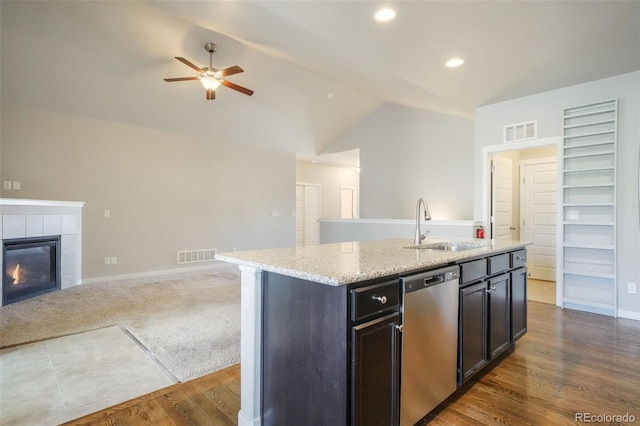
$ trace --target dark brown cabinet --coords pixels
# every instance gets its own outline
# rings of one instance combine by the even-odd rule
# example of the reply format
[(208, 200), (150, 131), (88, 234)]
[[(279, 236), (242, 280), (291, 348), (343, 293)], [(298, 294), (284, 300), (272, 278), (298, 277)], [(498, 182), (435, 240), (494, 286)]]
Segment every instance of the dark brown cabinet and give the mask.
[(520, 268), (515, 270), (511, 274), (511, 300), (512, 310), (512, 341), (514, 342), (524, 335), (527, 330), (527, 268)]
[(461, 279), (459, 317), (459, 329), (458, 380), (459, 385), (463, 384), (501, 354), (511, 348), (516, 340), (526, 333), (526, 268), (512, 270), (514, 264), (520, 266), (526, 262), (525, 251), (519, 250), (461, 264)]
[(351, 425), (396, 425), (399, 421), (399, 359), (400, 341), (398, 328), (399, 324), (399, 313), (393, 313), (371, 321), (352, 327), (351, 339), (352, 345), (351, 369), (352, 373), (352, 420)]
[(510, 274), (504, 274), (488, 280), (487, 287), (489, 303), (489, 310), (488, 315), (489, 321), (489, 359), (493, 359), (508, 348), (511, 343), (511, 303), (509, 295), (510, 291)]
[(486, 282), (483, 281), (460, 289), (459, 318), (459, 356), (458, 381), (460, 385), (465, 382), (485, 365), (488, 359), (487, 352), (487, 301)]

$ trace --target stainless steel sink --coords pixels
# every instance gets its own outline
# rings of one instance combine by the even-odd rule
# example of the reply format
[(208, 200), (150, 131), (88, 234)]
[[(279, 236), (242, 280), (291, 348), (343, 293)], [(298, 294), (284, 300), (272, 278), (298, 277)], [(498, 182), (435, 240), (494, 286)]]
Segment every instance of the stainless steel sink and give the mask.
[(483, 243), (463, 242), (439, 242), (437, 243), (430, 243), (411, 246), (406, 248), (418, 249), (422, 249), (444, 251), (462, 251), (483, 248), (487, 245)]

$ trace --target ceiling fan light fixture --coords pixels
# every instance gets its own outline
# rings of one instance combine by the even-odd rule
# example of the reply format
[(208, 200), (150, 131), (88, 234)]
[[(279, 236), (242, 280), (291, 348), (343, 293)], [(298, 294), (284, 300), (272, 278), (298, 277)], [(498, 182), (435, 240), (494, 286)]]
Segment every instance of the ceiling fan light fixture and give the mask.
[(389, 7), (385, 7), (378, 9), (374, 14), (374, 20), (381, 23), (388, 22), (392, 20), (396, 17), (397, 13), (395, 10)]
[(221, 82), (216, 78), (212, 76), (200, 76), (200, 81), (204, 88), (208, 90), (215, 90), (220, 86)]

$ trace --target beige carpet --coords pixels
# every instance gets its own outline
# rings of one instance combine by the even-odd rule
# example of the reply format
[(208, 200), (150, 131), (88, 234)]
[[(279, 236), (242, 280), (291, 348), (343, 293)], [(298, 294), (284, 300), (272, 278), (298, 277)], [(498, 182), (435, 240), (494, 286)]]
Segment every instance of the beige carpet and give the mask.
[(0, 307), (0, 347), (56, 337), (113, 325), (121, 325), (137, 338), (164, 367), (181, 381), (189, 380), (239, 362), (240, 348), (240, 275), (237, 267), (230, 266), (199, 272), (188, 272), (141, 279), (133, 279), (81, 285)]

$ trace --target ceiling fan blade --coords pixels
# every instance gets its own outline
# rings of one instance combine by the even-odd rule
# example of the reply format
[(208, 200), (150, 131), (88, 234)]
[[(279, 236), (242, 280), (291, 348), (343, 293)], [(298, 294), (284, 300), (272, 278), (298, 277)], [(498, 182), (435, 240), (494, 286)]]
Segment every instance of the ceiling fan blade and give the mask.
[(221, 83), (225, 86), (250, 96), (254, 93), (254, 91), (238, 85), (230, 82), (226, 80), (222, 80)]
[(199, 72), (200, 72), (203, 70), (186, 59), (181, 57), (176, 57), (174, 58), (181, 62)]
[(244, 70), (240, 67), (236, 65), (219, 71), (219, 73), (221, 77), (225, 77), (231, 75), (232, 75), (243, 72)]
[(209, 100), (214, 100), (215, 98), (215, 91), (211, 89), (207, 89), (206, 92), (206, 99)]
[(200, 78), (196, 77), (184, 77), (180, 78), (165, 78), (164, 81), (169, 82), (184, 81), (197, 80)]

